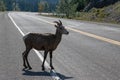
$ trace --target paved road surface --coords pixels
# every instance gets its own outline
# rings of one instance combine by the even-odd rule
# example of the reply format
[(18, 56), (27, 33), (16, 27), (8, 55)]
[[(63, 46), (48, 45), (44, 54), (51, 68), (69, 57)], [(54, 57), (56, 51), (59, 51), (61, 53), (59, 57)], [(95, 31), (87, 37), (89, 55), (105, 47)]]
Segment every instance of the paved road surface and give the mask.
[[(57, 75), (63, 80), (120, 80), (120, 26), (118, 25), (95, 24), (87, 22), (83, 22), (74, 20), (61, 19), (63, 23), (68, 29), (70, 33), (68, 36), (64, 35), (60, 44), (55, 52), (54, 51), (53, 58), (53, 64), (55, 68), (56, 72)], [(26, 49), (22, 40), (22, 36), (13, 23), (9, 17), (7, 12), (4, 13), (0, 13), (0, 65), (0, 79), (3, 80), (54, 80), (51, 76), (49, 71), (48, 70), (45, 72), (41, 71), (41, 63), (42, 63), (38, 56), (37, 56), (33, 50), (30, 52), (29, 57), (30, 63), (33, 68), (31, 71), (22, 71), (23, 66), (22, 65), (22, 52)], [(59, 18), (53, 18), (41, 16), (35, 13), (21, 12), (9, 12), (9, 14), (13, 19), (18, 26), (23, 32), (25, 34), (29, 32), (33, 32), (46, 33), (50, 32), (51, 33), (55, 33), (55, 26), (54, 28), (52, 22), (56, 20), (59, 20)], [(49, 58), (47, 59), (48, 63), (49, 63)], [(91, 38), (91, 34), (93, 35)], [(80, 32), (82, 31), (83, 33)]]

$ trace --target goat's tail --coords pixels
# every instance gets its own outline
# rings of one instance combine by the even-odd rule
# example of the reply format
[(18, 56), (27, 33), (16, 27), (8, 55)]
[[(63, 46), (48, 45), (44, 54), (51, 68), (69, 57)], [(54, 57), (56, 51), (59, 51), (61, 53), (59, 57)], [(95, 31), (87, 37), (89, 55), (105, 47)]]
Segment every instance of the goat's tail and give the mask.
[(26, 33), (24, 37), (23, 35), (23, 40), (25, 40), (28, 36), (28, 34), (31, 34), (29, 33), (27, 33), (27, 34)]

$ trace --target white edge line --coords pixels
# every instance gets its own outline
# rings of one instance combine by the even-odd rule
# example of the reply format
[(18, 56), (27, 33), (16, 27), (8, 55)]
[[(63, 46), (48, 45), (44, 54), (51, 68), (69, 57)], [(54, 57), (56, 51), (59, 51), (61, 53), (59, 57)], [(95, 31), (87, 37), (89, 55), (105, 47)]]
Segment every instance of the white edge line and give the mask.
[[(61, 79), (60, 78), (57, 74), (55, 70), (50, 70), (50, 67), (47, 61), (45, 61), (45, 67), (49, 69), (51, 75), (54, 80), (63, 80)], [(25, 35), (23, 32), (18, 26), (10, 15), (10, 13), (8, 13), (8, 15), (11, 20), (15, 26), (22, 35), (22, 36), (26, 36)], [(43, 61), (43, 57), (40, 53), (40, 52), (34, 49), (33, 49), (41, 61)]]
[(11, 20), (15, 26), (19, 31), (22, 35), (23, 37), (25, 35), (18, 26), (10, 15), (10, 13), (8, 13), (8, 15)]

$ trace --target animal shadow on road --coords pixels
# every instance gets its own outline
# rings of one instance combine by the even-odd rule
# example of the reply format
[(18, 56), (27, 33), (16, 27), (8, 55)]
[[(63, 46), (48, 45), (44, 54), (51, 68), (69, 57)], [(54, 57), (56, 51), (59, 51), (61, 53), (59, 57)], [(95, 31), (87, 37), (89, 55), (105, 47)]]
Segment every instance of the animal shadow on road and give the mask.
[[(35, 72), (27, 70), (24, 70), (24, 71), (23, 75), (28, 76), (51, 76), (52, 73), (53, 75), (52, 71), (49, 72), (45, 71), (39, 72)], [(59, 76), (62, 80), (70, 79), (74, 77), (68, 77), (62, 74), (58, 73), (56, 73), (58, 77)]]

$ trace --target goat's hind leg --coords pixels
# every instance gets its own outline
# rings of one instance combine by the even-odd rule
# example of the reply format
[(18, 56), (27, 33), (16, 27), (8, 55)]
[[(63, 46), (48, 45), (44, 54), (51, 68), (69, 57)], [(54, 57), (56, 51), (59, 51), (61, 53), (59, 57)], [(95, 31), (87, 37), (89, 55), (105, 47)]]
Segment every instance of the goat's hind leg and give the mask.
[(27, 49), (23, 52), (22, 56), (23, 54), (23, 66), (24, 66), (23, 70), (27, 69), (28, 67), (30, 71), (31, 68), (32, 69), (28, 61), (28, 57), (27, 59), (30, 49), (31, 51), (31, 48), (25, 48)]
[(24, 66), (23, 70), (24, 70), (29, 67), (26, 65), (26, 61), (25, 56), (26, 52), (25, 50), (22, 54), (23, 60), (23, 66)]
[(30, 71), (32, 68), (29, 63), (28, 59), (28, 55), (30, 51), (32, 48), (27, 48), (26, 52), (24, 56), (25, 56), (25, 60), (27, 64), (28, 67), (27, 67)]

